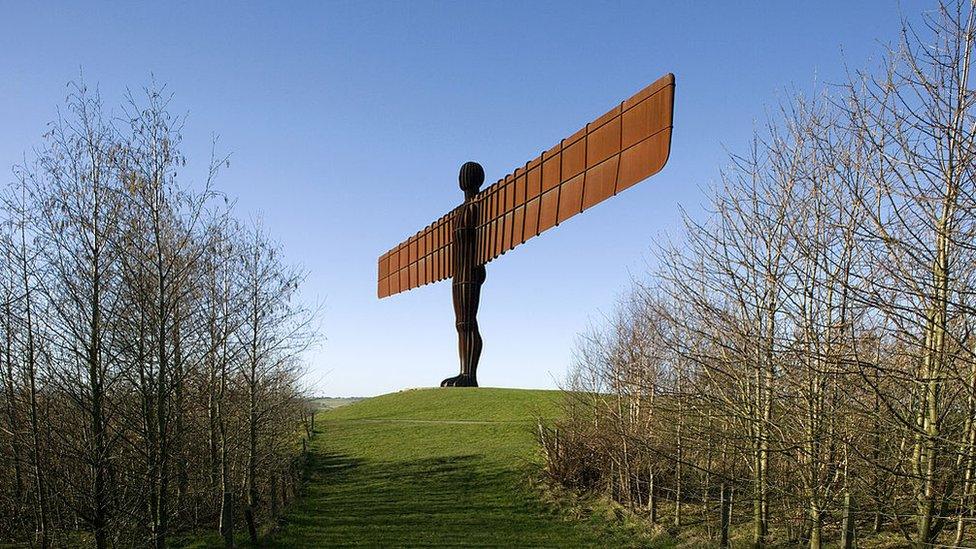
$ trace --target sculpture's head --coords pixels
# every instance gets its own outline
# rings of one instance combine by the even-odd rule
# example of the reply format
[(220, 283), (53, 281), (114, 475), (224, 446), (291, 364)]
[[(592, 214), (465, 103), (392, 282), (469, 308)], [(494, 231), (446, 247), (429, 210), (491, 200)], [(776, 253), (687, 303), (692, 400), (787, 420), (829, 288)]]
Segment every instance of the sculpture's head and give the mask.
[(482, 166), (478, 163), (469, 161), (463, 164), (460, 169), (459, 176), (459, 182), (460, 188), (464, 191), (466, 200), (476, 195), (484, 181), (485, 175)]

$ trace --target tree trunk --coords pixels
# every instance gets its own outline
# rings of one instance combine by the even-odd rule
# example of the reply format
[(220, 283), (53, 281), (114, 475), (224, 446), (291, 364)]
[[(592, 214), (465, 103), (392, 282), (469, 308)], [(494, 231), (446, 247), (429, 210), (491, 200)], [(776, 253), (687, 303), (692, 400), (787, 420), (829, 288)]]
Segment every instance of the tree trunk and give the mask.
[(810, 528), (809, 545), (810, 549), (820, 549), (822, 546), (822, 512), (815, 504), (811, 504), (810, 515)]
[(852, 500), (850, 492), (846, 492), (844, 496), (844, 504), (842, 526), (842, 534), (840, 545), (841, 549), (853, 549), (854, 545), (854, 521), (852, 505)]
[(49, 513), (45, 469), (41, 462), (40, 421), (38, 407), (37, 382), (37, 356), (33, 331), (32, 291), (29, 281), (29, 268), (27, 262), (27, 251), (26, 238), (23, 227), (21, 229), (21, 250), (24, 255), (22, 259), (22, 278), (24, 293), (26, 325), (25, 326), (27, 343), (26, 354), (29, 388), (29, 418), (31, 433), (31, 455), (35, 481), (35, 496), (38, 543), (42, 549), (49, 547)]
[(219, 529), (220, 534), (223, 540), (225, 547), (230, 548), (235, 547), (233, 519), (233, 495), (226, 487), (222, 494)]
[(258, 495), (256, 483), (257, 459), (257, 418), (256, 405), (253, 386), (252, 382), (250, 401), (249, 428), (249, 439), (247, 463), (247, 491), (245, 515), (249, 535), (252, 543), (257, 544), (258, 540), (257, 530), (255, 517)]
[(729, 531), (730, 525), (730, 518), (731, 507), (730, 494), (727, 490), (725, 482), (720, 485), (720, 537), (719, 548), (726, 549), (730, 547)]
[(652, 469), (649, 468), (648, 498), (649, 519), (652, 524), (656, 523), (657, 519), (657, 501), (655, 493), (655, 475)]

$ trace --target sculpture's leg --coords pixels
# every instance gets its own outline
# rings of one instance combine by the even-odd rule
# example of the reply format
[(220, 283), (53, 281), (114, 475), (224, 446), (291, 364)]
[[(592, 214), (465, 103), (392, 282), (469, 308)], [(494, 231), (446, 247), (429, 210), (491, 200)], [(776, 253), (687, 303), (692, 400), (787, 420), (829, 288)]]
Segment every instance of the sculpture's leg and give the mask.
[(463, 378), (465, 369), (467, 342), (464, 334), (463, 323), (465, 315), (464, 293), (463, 288), (466, 285), (455, 281), (452, 286), (452, 296), (456, 320), (456, 327), (458, 334), (458, 353), (461, 371), (459, 375), (444, 379), (441, 383), (441, 387), (451, 387), (458, 386), (459, 381)]
[(470, 381), (470, 386), (477, 386), (477, 380), (476, 376), (478, 364), (482, 350), (483, 342), (478, 325), (476, 320), (469, 324), (466, 336), (468, 341), (467, 352), (467, 359), (464, 364), (465, 368), (462, 371), (462, 375), (466, 376)]
[(459, 356), (461, 364), (461, 370), (459, 375), (446, 379), (441, 383), (441, 387), (477, 387), (476, 371), (483, 343), (476, 323), (459, 323), (457, 328), (459, 341)]
[(453, 296), (457, 321), (456, 326), (458, 334), (458, 350), (460, 365), (460, 375), (443, 380), (441, 387), (467, 386), (477, 387), (476, 371), (483, 344), (476, 319), (478, 303), (480, 296), (480, 284), (474, 283), (458, 283), (453, 286)]

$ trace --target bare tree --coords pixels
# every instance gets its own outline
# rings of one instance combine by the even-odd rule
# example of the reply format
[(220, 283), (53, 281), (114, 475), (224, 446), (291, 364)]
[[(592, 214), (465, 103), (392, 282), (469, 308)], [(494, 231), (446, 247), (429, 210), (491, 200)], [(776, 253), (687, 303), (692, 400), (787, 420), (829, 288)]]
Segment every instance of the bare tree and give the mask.
[[(796, 93), (757, 134), (747, 154), (737, 156), (709, 196), (709, 213), (702, 219), (687, 219), (682, 235), (656, 249), (658, 268), (634, 288), (644, 314), (619, 313), (598, 338), (586, 338), (573, 379), (587, 382), (570, 388), (589, 392), (586, 398), (572, 397), (567, 412), (575, 419), (541, 431), (551, 476), (562, 483), (593, 490), (607, 485), (589, 478), (616, 478), (633, 454), (653, 454), (670, 476), (655, 475), (655, 489), (675, 493), (675, 518), (696, 506), (718, 527), (717, 543), (728, 546), (730, 523), (748, 524), (754, 547), (780, 539), (821, 548), (832, 535), (844, 547), (853, 547), (855, 536), (895, 530), (916, 547), (971, 545), (976, 437), (976, 359), (974, 352), (972, 299), (976, 272), (976, 121), (970, 72), (976, 17), (972, 3), (953, 0), (923, 14), (921, 28), (905, 23), (900, 47), (889, 51), (879, 73), (854, 72), (848, 84), (831, 88), (809, 100)], [(594, 425), (626, 424), (620, 411), (637, 405), (639, 394), (619, 389), (645, 382), (654, 372), (654, 418), (642, 433), (612, 439), (575, 418), (586, 417)], [(574, 463), (588, 452), (607, 456), (606, 465), (589, 464), (585, 478)], [(621, 368), (636, 353), (659, 357), (655, 367)], [(611, 483), (608, 495), (629, 506), (629, 499)], [(650, 331), (638, 326), (638, 318), (653, 318)]]
[(301, 353), (314, 339), (310, 313), (297, 297), (303, 274), (284, 263), (280, 250), (265, 235), (245, 237), (234, 220), (230, 200), (220, 206), (210, 183), (227, 160), (213, 154), (204, 180), (195, 191), (180, 175), (186, 162), (180, 150), (183, 119), (171, 115), (166, 88), (150, 87), (141, 94), (130, 94), (118, 117), (106, 114), (99, 95), (80, 84), (70, 86), (65, 108), (50, 126), (42, 146), (15, 170), (16, 181), (4, 192), (0, 218), (0, 528), (2, 539), (48, 547), (89, 539), (97, 546), (166, 546), (173, 534), (217, 528), (228, 546), (234, 546), (234, 509), (245, 502), (252, 531), (273, 522), (289, 494), (294, 494), (301, 463), (300, 430), (308, 416), (301, 380)]
[[(307, 311), (295, 301), (295, 293), (305, 275), (298, 269), (286, 269), (281, 265), (279, 248), (269, 240), (258, 223), (249, 229), (240, 251), (242, 263), (243, 320), (238, 339), (243, 349), (242, 372), (247, 398), (248, 413), (247, 428), (247, 453), (245, 473), (246, 495), (245, 517), (251, 542), (258, 542), (255, 514), (259, 503), (259, 463), (274, 453), (261, 453), (259, 432), (266, 429), (268, 421), (280, 406), (288, 404), (289, 395), (282, 401), (266, 398), (275, 384), (294, 375), (295, 359), (312, 341), (308, 332), (311, 319)], [(267, 480), (273, 488), (278, 480), (273, 473)]]

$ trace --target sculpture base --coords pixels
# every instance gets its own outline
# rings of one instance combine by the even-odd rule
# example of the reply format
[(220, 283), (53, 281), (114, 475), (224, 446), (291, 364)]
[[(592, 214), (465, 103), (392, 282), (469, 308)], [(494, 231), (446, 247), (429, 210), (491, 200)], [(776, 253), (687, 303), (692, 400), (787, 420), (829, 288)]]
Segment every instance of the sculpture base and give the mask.
[(440, 385), (442, 387), (478, 387), (477, 379), (472, 376), (460, 375), (443, 380)]

